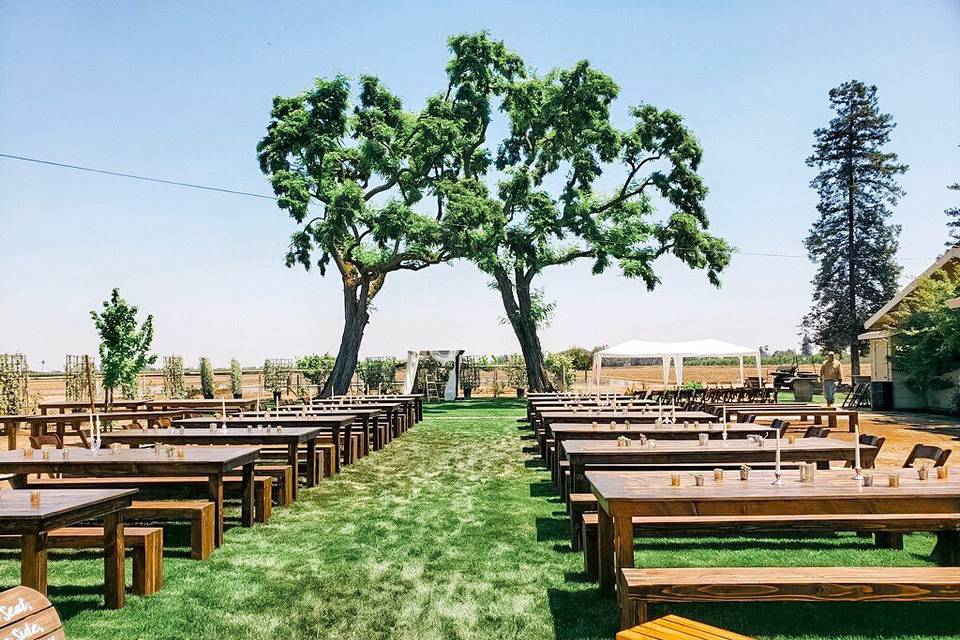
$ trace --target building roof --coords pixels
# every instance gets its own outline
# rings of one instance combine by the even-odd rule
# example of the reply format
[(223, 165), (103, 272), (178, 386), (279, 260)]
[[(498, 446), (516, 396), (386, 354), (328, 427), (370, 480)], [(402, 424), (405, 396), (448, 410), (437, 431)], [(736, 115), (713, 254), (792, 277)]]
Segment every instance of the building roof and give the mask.
[[(960, 265), (960, 245), (955, 245), (946, 252), (931, 266), (904, 287), (879, 310), (865, 322), (864, 327), (870, 331), (891, 311), (923, 281), (956, 260)], [(960, 306), (960, 298), (947, 304), (955, 302)]]

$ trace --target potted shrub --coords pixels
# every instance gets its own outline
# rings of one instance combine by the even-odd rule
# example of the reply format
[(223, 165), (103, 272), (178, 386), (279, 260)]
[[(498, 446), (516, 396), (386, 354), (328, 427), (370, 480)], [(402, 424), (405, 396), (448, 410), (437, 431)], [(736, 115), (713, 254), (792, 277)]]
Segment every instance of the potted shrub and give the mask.
[(212, 366), (208, 358), (202, 357), (200, 361), (200, 372), (201, 390), (202, 394), (205, 399), (214, 399), (214, 374)]
[(238, 399), (242, 398), (242, 369), (238, 359), (232, 359), (230, 365), (230, 385), (233, 398)]
[(472, 396), (472, 389), (479, 385), (479, 368), (472, 357), (464, 357), (461, 362), (461, 378), (460, 385), (464, 399), (470, 399)]
[(526, 372), (525, 363), (522, 357), (514, 355), (510, 359), (508, 371), (508, 378), (509, 384), (515, 388), (517, 398), (524, 397), (528, 381)]

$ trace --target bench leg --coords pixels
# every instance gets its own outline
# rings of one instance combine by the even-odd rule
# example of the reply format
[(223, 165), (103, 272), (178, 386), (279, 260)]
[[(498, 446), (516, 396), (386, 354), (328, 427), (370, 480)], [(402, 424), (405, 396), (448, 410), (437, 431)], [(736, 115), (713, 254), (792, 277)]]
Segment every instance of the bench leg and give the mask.
[(584, 566), (586, 575), (591, 582), (596, 582), (599, 577), (599, 555), (597, 531), (596, 527), (588, 527), (582, 524), (582, 531), (581, 536), (584, 559)]
[(934, 555), (938, 557), (939, 564), (942, 566), (960, 566), (960, 531), (937, 531), (937, 542), (934, 551)]
[[(299, 481), (299, 445), (296, 443), (292, 443), (288, 445), (288, 464), (293, 468), (294, 484), (293, 489), (294, 499), (296, 499)], [(308, 485), (309, 487), (310, 465), (309, 448), (308, 450), (306, 465), (307, 469)]]
[(21, 538), (21, 585), (31, 588), (46, 596), (47, 590), (47, 541), (45, 532), (38, 534), (24, 534)]
[(259, 523), (266, 523), (272, 514), (272, 478), (266, 483), (259, 482), (253, 483), (251, 480), (251, 486), (254, 486), (254, 520)]
[(117, 511), (104, 516), (104, 573), (106, 609), (119, 609), (125, 606), (125, 574), (124, 570), (125, 558), (125, 545), (123, 519), (123, 511)]
[(601, 507), (598, 511), (598, 554), (599, 584), (600, 592), (604, 594), (612, 594), (615, 589), (616, 574), (614, 564), (614, 535), (613, 520), (605, 510)]
[(137, 595), (151, 595), (159, 591), (163, 583), (163, 548), (162, 535), (148, 536), (143, 547), (134, 547), (132, 552), (133, 578), (133, 593)]
[(222, 476), (218, 474), (210, 475), (209, 482), (209, 499), (214, 505), (214, 518), (215, 522), (214, 531), (214, 540), (217, 547), (221, 546), (223, 542), (223, 480)]
[(241, 526), (248, 527), (254, 526), (255, 514), (254, 502), (255, 498), (254, 477), (254, 464), (252, 462), (242, 466), (242, 486), (241, 497), (242, 501), (241, 510)]
[[(314, 439), (307, 442), (306, 450), (307, 462), (307, 468), (306, 481), (308, 487), (314, 487), (318, 484), (317, 470), (318, 466), (316, 460), (317, 451), (316, 440)], [(296, 499), (296, 487), (298, 478), (296, 472), (296, 466), (295, 466), (293, 492), (293, 498)]]
[(213, 520), (213, 510), (209, 509), (205, 509), (196, 515), (191, 523), (191, 558), (197, 560), (203, 560), (209, 557), (215, 548), (215, 523)]
[(878, 532), (875, 535), (875, 544), (878, 548), (900, 550), (904, 549), (903, 535), (902, 533)]

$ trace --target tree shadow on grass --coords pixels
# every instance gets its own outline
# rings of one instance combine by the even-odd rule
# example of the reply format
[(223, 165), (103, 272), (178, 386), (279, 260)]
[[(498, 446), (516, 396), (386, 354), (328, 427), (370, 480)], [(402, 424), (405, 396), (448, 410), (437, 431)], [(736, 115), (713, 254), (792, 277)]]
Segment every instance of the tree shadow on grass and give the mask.
[(599, 639), (608, 640), (614, 637), (618, 629), (618, 618), (615, 599), (601, 597), (594, 585), (585, 585), (576, 587), (572, 586), (568, 589), (548, 589), (547, 593), (554, 629), (554, 637), (558, 640), (590, 640)]
[(531, 497), (548, 498), (558, 498), (556, 490), (548, 479), (529, 484)]

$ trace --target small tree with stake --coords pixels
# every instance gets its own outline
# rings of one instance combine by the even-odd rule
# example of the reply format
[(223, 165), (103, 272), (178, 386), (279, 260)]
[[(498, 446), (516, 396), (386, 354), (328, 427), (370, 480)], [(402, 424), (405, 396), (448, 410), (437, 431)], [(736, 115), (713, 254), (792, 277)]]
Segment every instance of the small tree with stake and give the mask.
[(230, 375), (231, 393), (234, 398), (238, 399), (242, 398), (243, 390), (243, 372), (239, 361), (235, 358), (230, 361)]
[(153, 315), (148, 315), (143, 324), (139, 325), (137, 320), (138, 308), (130, 304), (120, 296), (118, 289), (114, 288), (109, 299), (103, 303), (102, 313), (90, 312), (101, 340), (99, 350), (103, 386), (106, 392), (106, 400), (108, 408), (112, 405), (114, 389), (120, 386), (127, 397), (135, 397), (137, 390), (137, 379), (140, 371), (146, 366), (156, 362), (157, 356), (149, 353), (153, 337)]
[(215, 390), (214, 373), (213, 368), (208, 358), (202, 357), (200, 361), (200, 372), (201, 390), (202, 394), (205, 399), (213, 399), (215, 395)]

